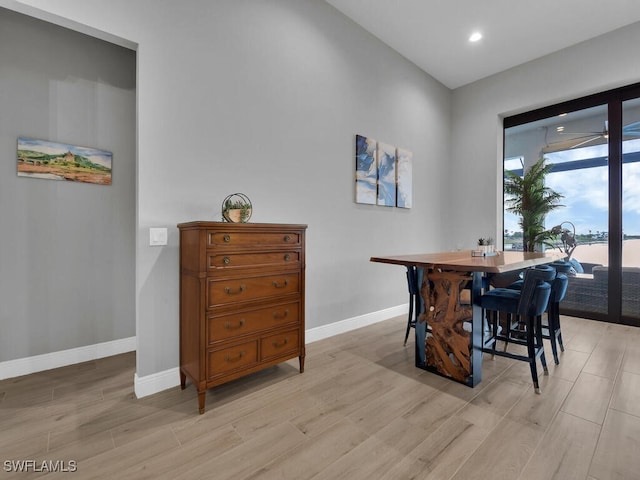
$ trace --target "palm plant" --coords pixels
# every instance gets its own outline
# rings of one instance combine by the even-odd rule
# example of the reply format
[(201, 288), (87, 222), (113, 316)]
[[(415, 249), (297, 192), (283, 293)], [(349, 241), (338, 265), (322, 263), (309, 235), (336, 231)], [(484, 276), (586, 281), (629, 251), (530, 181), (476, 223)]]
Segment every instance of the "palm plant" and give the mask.
[(546, 215), (553, 210), (561, 206), (559, 202), (563, 195), (545, 186), (545, 178), (552, 169), (553, 165), (545, 163), (545, 158), (543, 157), (525, 171), (522, 177), (511, 171), (505, 171), (504, 191), (509, 197), (506, 201), (508, 205), (507, 211), (520, 216), (520, 224), (523, 234), (523, 245), (524, 251), (535, 251), (536, 246), (549, 241), (555, 236), (550, 230), (546, 230), (544, 224)]

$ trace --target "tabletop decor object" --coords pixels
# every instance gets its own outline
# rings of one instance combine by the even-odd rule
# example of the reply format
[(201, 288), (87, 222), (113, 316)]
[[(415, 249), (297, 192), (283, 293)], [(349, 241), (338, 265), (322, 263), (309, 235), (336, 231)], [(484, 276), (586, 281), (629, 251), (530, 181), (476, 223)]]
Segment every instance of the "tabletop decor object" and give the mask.
[[(555, 235), (560, 235), (560, 240), (562, 243), (562, 248), (557, 247), (567, 255), (567, 261), (571, 258), (573, 252), (577, 246), (575, 225), (569, 221), (564, 221), (555, 226), (551, 229), (551, 233)], [(572, 231), (566, 228), (562, 228), (566, 223), (572, 227)]]
[(472, 256), (492, 256), (496, 255), (495, 247), (493, 238), (489, 237), (484, 238), (479, 238), (476, 249), (472, 251)]
[(249, 198), (244, 193), (234, 193), (226, 197), (222, 203), (222, 216), (224, 221), (232, 223), (247, 223), (252, 215), (252, 204)]

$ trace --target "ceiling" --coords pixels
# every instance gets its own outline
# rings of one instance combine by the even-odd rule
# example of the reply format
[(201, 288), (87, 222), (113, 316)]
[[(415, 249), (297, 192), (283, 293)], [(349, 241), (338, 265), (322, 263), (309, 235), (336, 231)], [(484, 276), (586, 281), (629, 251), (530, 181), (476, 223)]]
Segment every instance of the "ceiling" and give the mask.
[[(445, 85), (453, 89), (638, 21), (640, 21), (640, 9), (636, 0), (520, 0), (325, 0), (330, 4)], [(476, 43), (469, 43), (468, 38), (474, 30), (483, 33), (483, 39)]]

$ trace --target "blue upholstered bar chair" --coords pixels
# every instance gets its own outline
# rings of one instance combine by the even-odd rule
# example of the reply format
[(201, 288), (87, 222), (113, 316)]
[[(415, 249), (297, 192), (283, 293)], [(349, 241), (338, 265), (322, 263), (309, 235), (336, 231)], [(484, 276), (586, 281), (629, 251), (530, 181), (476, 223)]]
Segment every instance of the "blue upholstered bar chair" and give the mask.
[[(551, 293), (547, 310), (547, 323), (542, 323), (543, 334), (543, 338), (550, 340), (555, 365), (559, 365), (558, 348), (558, 344), (562, 353), (564, 350), (560, 322), (560, 316), (559, 311), (560, 307), (560, 303), (565, 297), (568, 286), (568, 275), (572, 268), (572, 263), (563, 261), (555, 261), (548, 265), (556, 270), (556, 277), (551, 283)], [(506, 288), (518, 289), (522, 289), (522, 280), (518, 280)], [(543, 266), (539, 266), (535, 268), (540, 268)]]
[(562, 273), (567, 275), (572, 271), (573, 267), (572, 263), (567, 261), (558, 260), (551, 263), (550, 266), (554, 267), (556, 269), (557, 273)]
[[(531, 375), (535, 392), (540, 393), (537, 370), (537, 359), (540, 359), (545, 374), (548, 374), (543, 344), (541, 319), (542, 314), (547, 308), (551, 292), (551, 286), (549, 282), (553, 281), (556, 275), (555, 269), (547, 265), (539, 268), (529, 269), (525, 271), (521, 290), (504, 288), (496, 288), (482, 295), (480, 302), (482, 308), (489, 314), (491, 321), (491, 337), (484, 342), (483, 351), (491, 354), (528, 362), (530, 366)], [(525, 338), (519, 338), (512, 335), (509, 328), (505, 334), (498, 329), (498, 313), (504, 313), (510, 316), (516, 316), (523, 320), (524, 330), (520, 333)], [(496, 351), (497, 341), (527, 346), (527, 355), (516, 354), (505, 351)], [(507, 324), (511, 321), (509, 317)]]
[(564, 351), (562, 336), (560, 325), (560, 316), (559, 311), (560, 307), (560, 303), (565, 297), (568, 285), (568, 277), (563, 273), (558, 273), (551, 286), (551, 293), (547, 313), (547, 324), (543, 326), (543, 337), (550, 340), (555, 364), (559, 365), (558, 352), (558, 345), (560, 346), (560, 350)]
[[(512, 329), (520, 324), (520, 320), (519, 316), (507, 313), (504, 328), (504, 334), (508, 337), (511, 333)], [(523, 287), (524, 281), (522, 277), (520, 279), (508, 285), (504, 288), (521, 291)], [(536, 266), (533, 268), (551, 273), (550, 265), (556, 273), (557, 275), (557, 271), (553, 263), (548, 265), (545, 264)], [(524, 276), (524, 270), (520, 273), (520, 277)], [(507, 343), (505, 343), (505, 352), (507, 348)], [(551, 284), (551, 285), (553, 289), (553, 284)]]
[[(520, 279), (513, 282), (506, 286), (507, 287), (504, 288), (521, 290), (522, 289), (524, 280), (523, 281), (524, 270), (520, 275)], [(544, 270), (548, 270), (550, 266), (554, 268), (555, 272), (555, 268), (553, 265), (553, 263), (549, 264), (538, 265), (533, 268)]]
[(552, 289), (547, 312), (547, 325), (543, 325), (543, 338), (549, 339), (551, 344), (555, 365), (559, 364), (558, 354), (557, 350), (559, 345), (561, 351), (564, 352), (560, 320), (560, 303), (564, 300), (568, 286), (568, 274), (572, 271), (572, 266), (571, 262), (557, 261), (550, 264), (556, 270), (557, 274), (552, 284)]
[(423, 269), (412, 266), (407, 266), (407, 279), (409, 295), (409, 310), (406, 330), (404, 344), (406, 346), (411, 328), (415, 328), (416, 322), (422, 310), (422, 298), (420, 294), (420, 290), (422, 282), (423, 273)]

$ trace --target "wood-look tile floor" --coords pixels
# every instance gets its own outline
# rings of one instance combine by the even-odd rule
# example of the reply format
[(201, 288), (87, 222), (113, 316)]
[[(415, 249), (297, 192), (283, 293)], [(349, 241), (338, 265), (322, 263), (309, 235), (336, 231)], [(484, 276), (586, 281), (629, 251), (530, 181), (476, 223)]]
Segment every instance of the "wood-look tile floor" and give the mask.
[[(402, 347), (405, 319), (400, 317), (308, 345), (305, 374), (297, 373), (297, 359), (208, 391), (205, 415), (198, 414), (195, 388), (190, 385), (184, 392), (178, 387), (138, 400), (133, 393), (135, 354), (125, 354), (0, 382), (0, 478), (34, 478), (205, 479), (438, 479), (467, 480), (488, 478), (513, 480), (574, 479), (599, 480), (640, 478), (640, 329), (568, 317), (561, 318), (566, 349), (558, 367), (550, 362), (550, 375), (542, 378), (542, 395), (533, 394), (528, 366), (522, 362), (485, 356), (482, 384), (472, 389), (415, 368), (413, 341)], [(9, 471), (19, 460), (32, 460), (39, 470), (60, 460), (58, 468), (76, 465), (76, 473), (49, 473)]]

